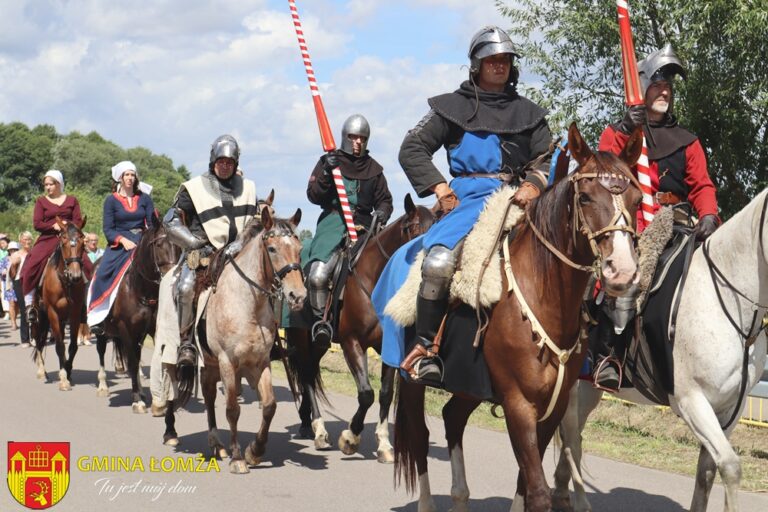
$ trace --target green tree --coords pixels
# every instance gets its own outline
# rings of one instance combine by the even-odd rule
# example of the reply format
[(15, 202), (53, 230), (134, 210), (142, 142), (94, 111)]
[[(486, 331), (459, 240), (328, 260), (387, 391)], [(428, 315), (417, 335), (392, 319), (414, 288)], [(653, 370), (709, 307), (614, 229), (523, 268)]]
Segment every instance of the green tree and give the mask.
[[(718, 189), (718, 199), (724, 218), (732, 215), (768, 184), (768, 89), (765, 64), (768, 60), (768, 6), (765, 0), (633, 0), (630, 4), (630, 16), (638, 59), (670, 42), (686, 65), (689, 80), (675, 85), (675, 111), (683, 125), (698, 135), (707, 152), (710, 173)], [(526, 89), (524, 93), (550, 109), (552, 128), (561, 131), (575, 119), (587, 138), (595, 142), (603, 128), (623, 116), (623, 86), (615, 0), (554, 0), (547, 2), (520, 0), (513, 3), (496, 0), (499, 10), (511, 19), (511, 36), (520, 44), (524, 70), (544, 78), (540, 84)]]
[(51, 150), (56, 140), (56, 132), (52, 127), (45, 125), (39, 126), (32, 130), (22, 123), (12, 123), (7, 125), (0, 124), (0, 211), (5, 211), (28, 204), (39, 192), (43, 175), (50, 168), (51, 158)]

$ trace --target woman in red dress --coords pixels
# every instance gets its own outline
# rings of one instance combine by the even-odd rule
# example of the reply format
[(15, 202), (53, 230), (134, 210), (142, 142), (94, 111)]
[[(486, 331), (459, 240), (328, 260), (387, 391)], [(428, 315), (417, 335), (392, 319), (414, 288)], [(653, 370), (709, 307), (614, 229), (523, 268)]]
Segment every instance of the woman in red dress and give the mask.
[[(49, 170), (45, 175), (43, 182), (45, 195), (38, 198), (34, 206), (33, 226), (41, 234), (28, 254), (22, 269), (21, 279), (29, 324), (37, 322), (38, 300), (36, 291), (45, 267), (49, 258), (54, 252), (58, 243), (58, 234), (61, 229), (56, 222), (57, 215), (63, 221), (72, 222), (79, 226), (82, 224), (80, 205), (74, 196), (63, 194), (64, 182), (62, 173), (57, 170)], [(86, 278), (91, 278), (93, 266), (87, 256), (82, 263)]]

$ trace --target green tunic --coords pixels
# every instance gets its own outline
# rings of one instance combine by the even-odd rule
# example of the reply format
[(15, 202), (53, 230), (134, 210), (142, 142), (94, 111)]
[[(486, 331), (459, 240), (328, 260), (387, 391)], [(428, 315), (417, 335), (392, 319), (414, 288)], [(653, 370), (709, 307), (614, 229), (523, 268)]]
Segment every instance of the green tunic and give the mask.
[[(306, 260), (302, 257), (302, 267), (314, 261), (327, 262), (331, 256), (342, 243), (347, 230), (337, 196), (333, 203), (334, 209), (325, 209), (318, 220), (315, 234), (312, 240)], [(351, 210), (354, 212), (357, 205), (357, 193), (359, 189), (359, 180), (342, 177), (346, 189)]]

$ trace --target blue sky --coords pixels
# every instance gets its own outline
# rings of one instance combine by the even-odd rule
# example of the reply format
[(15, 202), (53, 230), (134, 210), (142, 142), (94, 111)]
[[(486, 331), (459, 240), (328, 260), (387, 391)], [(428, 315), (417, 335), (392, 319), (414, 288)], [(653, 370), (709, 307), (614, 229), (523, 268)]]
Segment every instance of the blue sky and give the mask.
[[(176, 165), (185, 164), (195, 176), (205, 169), (210, 142), (219, 134), (232, 133), (242, 145), (241, 165), (261, 196), (276, 188), (278, 214), (288, 215), (298, 206), (305, 211), (303, 226), (312, 229), (320, 209), (306, 202), (305, 182), (321, 151), (312, 104), (286, 0), (0, 0), (0, 121), (54, 125), (61, 133), (96, 131), (124, 147), (142, 146), (171, 157)], [(472, 34), (485, 24), (507, 25), (491, 0), (298, 0), (298, 6), (329, 119), (337, 139), (341, 123), (349, 114), (362, 113), (372, 123), (371, 153), (383, 166), (395, 199), (396, 212), (401, 211), (403, 195), (411, 190), (398, 164), (397, 153), (404, 134), (427, 112), (426, 98), (455, 89), (466, 74), (466, 50)], [(434, 158), (440, 168), (446, 168), (443, 153)]]

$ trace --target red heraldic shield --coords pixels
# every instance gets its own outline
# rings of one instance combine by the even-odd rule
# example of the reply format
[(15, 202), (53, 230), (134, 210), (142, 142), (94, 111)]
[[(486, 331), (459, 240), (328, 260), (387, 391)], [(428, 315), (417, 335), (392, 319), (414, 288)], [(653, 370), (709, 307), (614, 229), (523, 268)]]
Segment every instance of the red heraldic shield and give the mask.
[(49, 508), (59, 502), (64, 496), (68, 488), (70, 474), (69, 470), (70, 448), (69, 442), (17, 442), (9, 441), (8, 446), (8, 466), (7, 479), (9, 490), (17, 502), (28, 508), (37, 510)]

